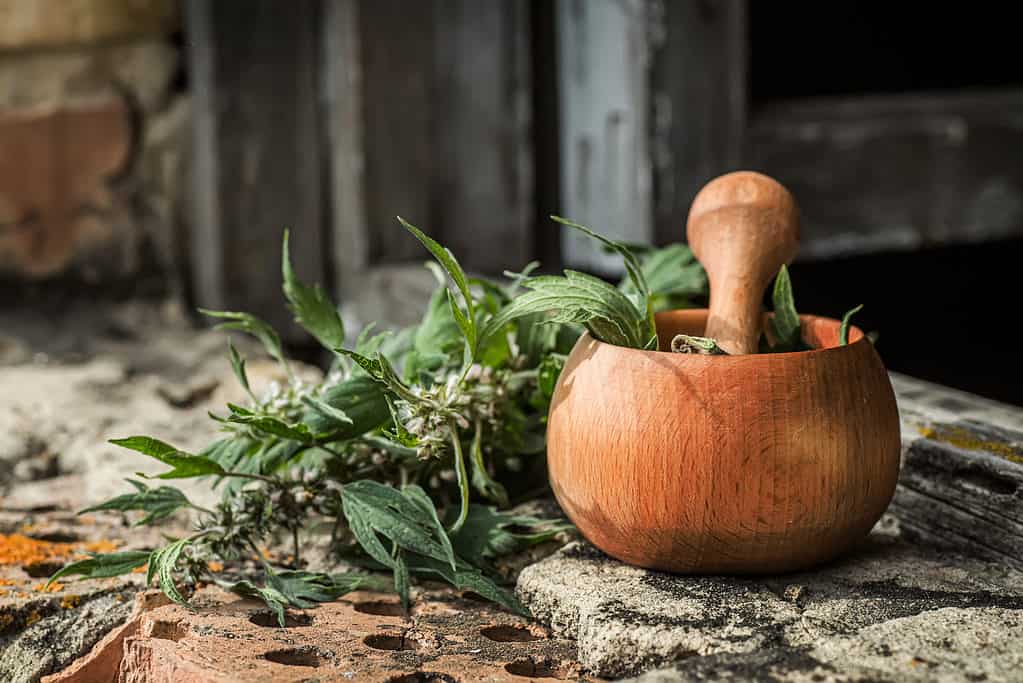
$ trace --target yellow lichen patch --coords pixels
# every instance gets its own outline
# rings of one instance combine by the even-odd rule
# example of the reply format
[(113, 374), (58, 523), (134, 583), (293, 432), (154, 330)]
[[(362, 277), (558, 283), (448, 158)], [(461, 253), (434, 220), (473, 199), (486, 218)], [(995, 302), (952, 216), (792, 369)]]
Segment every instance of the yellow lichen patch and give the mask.
[(64, 597), (63, 597), (60, 603), (60, 607), (65, 610), (77, 608), (81, 602), (81, 596), (77, 595), (69, 595)]
[(1008, 443), (978, 438), (974, 433), (962, 427), (942, 427), (920, 426), (917, 431), (925, 438), (946, 443), (961, 449), (986, 452), (1016, 463), (1023, 464), (1023, 450), (1015, 447)]

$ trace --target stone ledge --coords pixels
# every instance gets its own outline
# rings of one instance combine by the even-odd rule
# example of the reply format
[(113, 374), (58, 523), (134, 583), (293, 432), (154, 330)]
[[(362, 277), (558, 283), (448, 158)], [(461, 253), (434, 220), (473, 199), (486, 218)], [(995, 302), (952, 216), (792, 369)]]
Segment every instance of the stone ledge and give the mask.
[(809, 572), (762, 578), (675, 576), (631, 567), (609, 558), (585, 543), (576, 543), (521, 572), (517, 593), (540, 621), (550, 624), (555, 633), (578, 639), (579, 661), (594, 674), (610, 677), (636, 675), (671, 663), (675, 667), (640, 680), (744, 680), (755, 672), (772, 672), (773, 680), (966, 680), (971, 676), (984, 676), (975, 680), (1011, 680), (1023, 655), (1023, 574), (1000, 565), (925, 549), (878, 530), (860, 548), (845, 559)]

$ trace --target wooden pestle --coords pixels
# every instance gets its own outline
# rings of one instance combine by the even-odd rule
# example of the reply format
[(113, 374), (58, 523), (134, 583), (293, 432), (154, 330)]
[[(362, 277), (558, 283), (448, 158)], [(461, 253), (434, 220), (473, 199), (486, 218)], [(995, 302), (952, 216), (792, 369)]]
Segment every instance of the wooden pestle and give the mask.
[(715, 339), (720, 347), (732, 355), (757, 353), (761, 323), (761, 303), (765, 289), (782, 265), (790, 262), (798, 251), (799, 211), (794, 199), (787, 189), (770, 177), (756, 172), (740, 171), (720, 176), (704, 186), (693, 201), (687, 221), (687, 236), (690, 247), (707, 272), (710, 288), (709, 314), (705, 336)]

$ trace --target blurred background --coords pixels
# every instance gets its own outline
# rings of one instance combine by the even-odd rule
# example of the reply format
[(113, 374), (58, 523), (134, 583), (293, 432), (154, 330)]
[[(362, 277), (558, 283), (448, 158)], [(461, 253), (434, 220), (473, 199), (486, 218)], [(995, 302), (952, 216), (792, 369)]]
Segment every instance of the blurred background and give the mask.
[(665, 244), (683, 239), (688, 206), (699, 187), (722, 172), (748, 167), (775, 176), (792, 190), (803, 208), (803, 247), (791, 273), (800, 310), (834, 316), (862, 302), (861, 327), (880, 332), (879, 352), (894, 370), (1023, 405), (1023, 364), (1008, 325), (1017, 316), (1023, 234), (1023, 81), (1007, 8), (929, 7), (888, 2), (776, 3), (724, 0), (0, 0), (0, 363), (26, 315), (44, 319), (73, 352), (92, 334), (132, 335), (131, 329), (77, 327), (80, 309), (112, 301), (177, 302), (185, 312), (200, 306), (251, 311), (275, 324), (299, 353), (306, 342), (290, 324), (279, 288), (281, 230), (292, 229), (292, 254), (301, 277), (328, 285), (353, 323), (416, 321), (432, 284), (422, 247), (393, 220), (399, 213), (449, 247), (469, 270), (492, 276), (539, 258), (546, 271), (571, 266), (615, 277), (615, 260), (563, 233), (545, 217), (555, 212), (627, 241)]

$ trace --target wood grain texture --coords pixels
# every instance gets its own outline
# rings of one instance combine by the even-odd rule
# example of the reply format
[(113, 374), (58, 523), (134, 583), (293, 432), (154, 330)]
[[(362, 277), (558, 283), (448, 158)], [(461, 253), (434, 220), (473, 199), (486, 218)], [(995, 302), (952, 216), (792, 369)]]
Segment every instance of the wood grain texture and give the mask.
[[(802, 569), (836, 556), (869, 531), (891, 500), (899, 470), (900, 438), (898, 414), (889, 378), (873, 347), (858, 328), (850, 329), (850, 345), (838, 347), (839, 321), (803, 315), (803, 334), (817, 350), (794, 353), (736, 356), (703, 356), (635, 350), (604, 344), (585, 334), (577, 343), (559, 380), (549, 414), (548, 451), (550, 482), (562, 508), (590, 541), (612, 556), (639, 566), (685, 573), (764, 573)], [(657, 323), (662, 346), (677, 333), (704, 334), (708, 314), (705, 309), (659, 313)]]
[(715, 339), (721, 348), (733, 355), (756, 353), (760, 334), (760, 309), (764, 291), (781, 267), (795, 258), (799, 242), (799, 211), (794, 199), (787, 189), (770, 177), (755, 172), (741, 171), (727, 174), (714, 179), (699, 192), (690, 209), (687, 226), (687, 235), (691, 248), (706, 270), (710, 286), (709, 318), (705, 335)]
[(652, 56), (650, 84), (651, 120), (650, 156), (653, 168), (654, 236), (657, 244), (679, 242), (678, 227), (684, 220), (693, 198), (707, 179), (741, 166), (748, 114), (748, 9), (746, 0), (717, 0), (713, 2), (670, 1), (650, 3)]
[(190, 234), (195, 302), (206, 307), (249, 311), (266, 319), (290, 339), (307, 339), (284, 306), (279, 276), (283, 229), (292, 229), (291, 256), (299, 276), (310, 282), (325, 282), (323, 144), (320, 105), (320, 2), (302, 2), (286, 7), (271, 0), (226, 0), (213, 3), (187, 2), (188, 47), (193, 96), (193, 216)]

